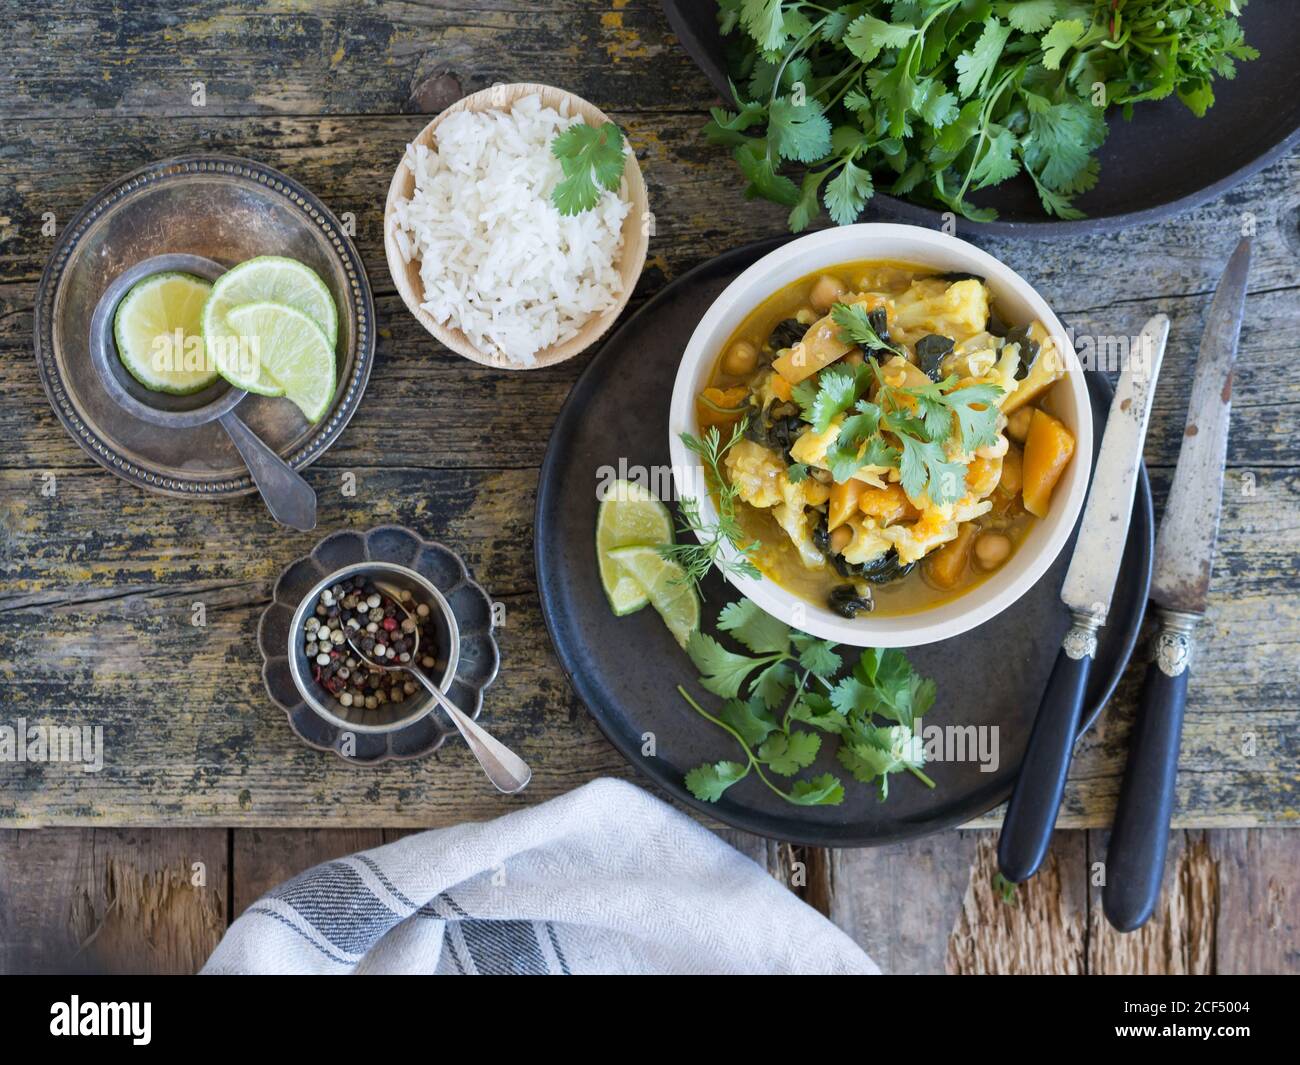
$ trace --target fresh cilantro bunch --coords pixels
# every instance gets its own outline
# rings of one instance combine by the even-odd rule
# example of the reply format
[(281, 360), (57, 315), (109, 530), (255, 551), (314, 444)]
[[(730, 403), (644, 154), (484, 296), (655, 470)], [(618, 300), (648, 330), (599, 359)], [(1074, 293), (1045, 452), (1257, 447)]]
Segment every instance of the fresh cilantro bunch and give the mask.
[(1071, 201), (1099, 180), (1096, 152), (1106, 137), (1105, 109), (1175, 95), (1200, 117), (1213, 104), (1213, 79), (1234, 77), (1236, 61), (1256, 58), (1236, 18), (1244, 0), (732, 0), (718, 0), (719, 27), (730, 37), (735, 111), (715, 108), (705, 131), (714, 142), (730, 147), (752, 197), (762, 197), (790, 207), (790, 229), (801, 232), (825, 209), (838, 225), (855, 221), (878, 187), (982, 222), (996, 217), (995, 210), (973, 204), (969, 195), (1024, 173), (1033, 181), (1046, 212), (1061, 218), (1084, 217)]
[[(925, 494), (937, 506), (954, 502), (965, 493), (965, 465), (948, 459), (947, 445), (954, 439), (963, 454), (994, 443), (997, 435), (998, 398), (1004, 393), (1002, 387), (984, 382), (957, 387), (956, 375), (920, 386), (898, 387), (886, 384), (878, 361), (873, 354), (861, 367), (833, 366), (802, 382), (792, 392), (813, 432), (825, 432), (837, 416), (846, 415), (837, 436), (826, 452), (826, 463), (835, 481), (841, 484), (866, 465), (898, 468), (903, 489), (913, 499)], [(899, 351), (880, 337), (863, 306), (839, 303), (831, 311), (843, 339), (869, 350)], [(868, 398), (872, 384), (877, 385), (873, 400)]]
[(888, 795), (888, 774), (908, 770), (932, 788), (934, 783), (921, 771), (923, 756), (914, 723), (934, 704), (934, 682), (916, 676), (902, 651), (866, 649), (848, 674), (836, 681), (845, 663), (833, 644), (794, 630), (745, 599), (730, 604), (719, 613), (718, 626), (750, 653), (733, 652), (701, 630), (691, 634), (686, 650), (699, 671), (701, 687), (725, 700), (715, 714), (706, 710), (681, 686), (677, 690), (696, 712), (731, 735), (741, 747), (745, 762), (725, 760), (695, 767), (684, 778), (688, 789), (699, 800), (717, 802), (729, 787), (753, 773), (771, 790), (794, 805), (839, 805), (845, 796), (842, 781), (831, 772), (794, 780), (786, 791), (769, 774), (791, 778), (812, 766), (822, 749), (824, 735), (832, 737), (840, 763), (857, 781), (876, 784), (882, 802)]
[(624, 136), (614, 122), (594, 127), (580, 121), (554, 136), (550, 151), (559, 160), (564, 177), (552, 191), (552, 201), (561, 215), (575, 215), (597, 206), (603, 190), (616, 191), (619, 187), (625, 164)]

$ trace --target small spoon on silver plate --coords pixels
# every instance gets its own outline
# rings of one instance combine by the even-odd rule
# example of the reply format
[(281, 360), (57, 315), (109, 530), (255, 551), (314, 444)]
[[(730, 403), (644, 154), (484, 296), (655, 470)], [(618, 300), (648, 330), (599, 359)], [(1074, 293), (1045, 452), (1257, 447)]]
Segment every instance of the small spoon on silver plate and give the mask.
[[(531, 778), (531, 770), (524, 761), (488, 733), (449, 699), (437, 684), (420, 669), (406, 663), (378, 661), (364, 653), (354, 638), (356, 630), (349, 630), (348, 644), (356, 655), (370, 668), (383, 672), (401, 672), (409, 675), (426, 689), (452, 720), (493, 785), (503, 793), (514, 794), (526, 787)], [(374, 586), (389, 597), (406, 619), (417, 621), (404, 603), (402, 590), (377, 580)], [(414, 643), (409, 656), (412, 663), (419, 661), (420, 628), (417, 622), (413, 631)]]

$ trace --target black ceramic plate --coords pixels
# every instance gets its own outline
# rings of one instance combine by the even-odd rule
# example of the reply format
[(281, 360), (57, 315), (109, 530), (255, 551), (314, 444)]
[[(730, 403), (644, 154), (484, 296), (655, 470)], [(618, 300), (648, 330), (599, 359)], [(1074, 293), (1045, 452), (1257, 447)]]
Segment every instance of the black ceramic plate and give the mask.
[[(907, 652), (917, 669), (937, 682), (939, 696), (926, 724), (998, 726), (1000, 762), (990, 773), (972, 761), (926, 765), (937, 786), (931, 791), (912, 778), (893, 781), (887, 803), (878, 802), (873, 789), (848, 780), (845, 803), (838, 807), (793, 808), (752, 777), (732, 787), (718, 804), (699, 803), (683, 787), (684, 772), (703, 762), (738, 756), (732, 739), (694, 713), (674, 690), (678, 683), (716, 703), (698, 688), (696, 671), (651, 607), (624, 618), (614, 618), (599, 582), (594, 549), (597, 485), (603, 467), (669, 467), (666, 427), (672, 386), (686, 341), (711, 303), (739, 273), (782, 242), (777, 239), (730, 252), (688, 273), (661, 292), (606, 342), (574, 387), (556, 423), (541, 472), (535, 523), (536, 568), (544, 617), (563, 670), (603, 731), (625, 757), (672, 795), (734, 827), (790, 842), (834, 846), (870, 845), (921, 835), (983, 814), (1008, 798), (1024, 752), (1034, 715), (1069, 619), (1058, 595), (1073, 547), (1072, 539), (1052, 568), (1016, 606), (972, 632)], [(1143, 468), (1130, 532), (1108, 625), (1104, 627), (1088, 693), (1085, 730), (1113, 691), (1133, 649), (1147, 597), (1152, 561), (1153, 516), (1149, 485)], [(1100, 375), (1088, 374), (1098, 447), (1112, 390)], [(705, 623), (738, 594), (715, 575), (706, 584)], [(832, 756), (822, 755), (814, 771), (839, 768)], [(641, 754), (652, 733), (655, 755)]]
[[(1031, 182), (1022, 177), (972, 196), (973, 202), (998, 209), (999, 218), (989, 224), (960, 220), (962, 232), (1043, 237), (1107, 232), (1158, 219), (1204, 203), (1281, 157), (1300, 141), (1300, 25), (1294, 4), (1257, 0), (1244, 9), (1241, 20), (1247, 41), (1261, 52), (1257, 60), (1238, 63), (1236, 79), (1215, 81), (1216, 104), (1199, 120), (1177, 98), (1137, 104), (1130, 122), (1112, 110), (1108, 116), (1109, 135), (1099, 154), (1102, 176), (1096, 187), (1075, 202), (1089, 217), (1078, 221), (1058, 221), (1044, 214)], [(661, 0), (675, 35), (724, 100), (730, 100), (722, 40), (716, 24), (717, 5), (711, 0)], [(937, 210), (878, 193), (871, 200), (877, 212), (937, 228), (942, 218)]]

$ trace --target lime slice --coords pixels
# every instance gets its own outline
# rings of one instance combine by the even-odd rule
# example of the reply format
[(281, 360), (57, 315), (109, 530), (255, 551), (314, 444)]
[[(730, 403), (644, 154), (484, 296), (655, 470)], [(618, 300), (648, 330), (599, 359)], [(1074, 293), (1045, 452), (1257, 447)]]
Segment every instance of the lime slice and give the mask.
[(336, 384), (334, 347), (313, 319), (296, 308), (268, 302), (245, 304), (232, 308), (225, 321), (255, 354), (261, 371), (282, 389), (282, 393), (300, 408), (309, 421), (318, 422), (330, 407)]
[(679, 644), (685, 647), (688, 636), (700, 626), (700, 604), (693, 585), (680, 565), (659, 555), (653, 546), (632, 546), (615, 549), (609, 555), (627, 570), (644, 588), (650, 600)]
[(146, 277), (132, 287), (118, 305), (114, 320), (114, 339), (123, 365), (134, 378), (150, 390), (175, 394), (189, 394), (203, 389), (219, 376), (214, 368), (208, 368), (201, 331), (201, 314), (212, 287), (208, 282), (186, 273), (165, 272)]
[(598, 512), (596, 528), (596, 545), (599, 570), (602, 584), (615, 614), (621, 617), (642, 609), (650, 600), (641, 584), (618, 562), (609, 557), (609, 551), (626, 546), (642, 546), (673, 542), (672, 522), (667, 508), (646, 489), (633, 482), (618, 480), (608, 486)]
[(259, 394), (276, 396), (284, 394), (280, 384), (263, 372), (259, 374), (238, 346), (239, 336), (227, 320), (230, 310), (242, 304), (269, 302), (292, 307), (313, 319), (323, 332), (332, 350), (337, 340), (338, 312), (329, 289), (314, 271), (296, 260), (274, 256), (262, 256), (239, 264), (218, 279), (203, 310), (202, 329), (210, 359), (224, 377), (236, 386)]

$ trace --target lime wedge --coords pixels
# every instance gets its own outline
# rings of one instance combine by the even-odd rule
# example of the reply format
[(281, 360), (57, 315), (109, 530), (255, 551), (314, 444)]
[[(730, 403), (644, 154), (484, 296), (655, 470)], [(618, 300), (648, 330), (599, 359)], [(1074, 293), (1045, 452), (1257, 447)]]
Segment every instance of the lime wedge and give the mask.
[(673, 542), (672, 522), (667, 508), (646, 489), (633, 482), (618, 479), (608, 486), (598, 511), (596, 530), (596, 545), (599, 570), (602, 584), (615, 614), (621, 617), (642, 609), (650, 600), (641, 584), (616, 561), (608, 556), (611, 550), (627, 546), (645, 546)]
[(231, 309), (225, 321), (256, 355), (261, 371), (282, 389), (282, 393), (300, 408), (309, 421), (318, 422), (329, 409), (336, 386), (334, 347), (313, 319), (295, 308), (268, 302), (242, 304)]
[(201, 329), (201, 314), (212, 287), (208, 282), (186, 273), (165, 272), (146, 277), (132, 287), (118, 305), (114, 320), (114, 337), (120, 359), (130, 374), (149, 390), (177, 394), (189, 394), (203, 389), (219, 376), (206, 359)]
[(698, 628), (700, 623), (700, 604), (693, 585), (680, 565), (659, 555), (653, 546), (632, 546), (614, 549), (608, 554), (639, 582), (677, 642), (684, 647), (690, 633)]
[(210, 360), (233, 385), (258, 394), (276, 396), (285, 394), (280, 384), (256, 367), (238, 347), (239, 336), (226, 319), (232, 309), (242, 304), (269, 302), (291, 307), (312, 318), (322, 331), (332, 350), (337, 340), (338, 313), (331, 293), (319, 276), (304, 264), (284, 257), (262, 256), (237, 265), (217, 280), (203, 309), (202, 329)]

